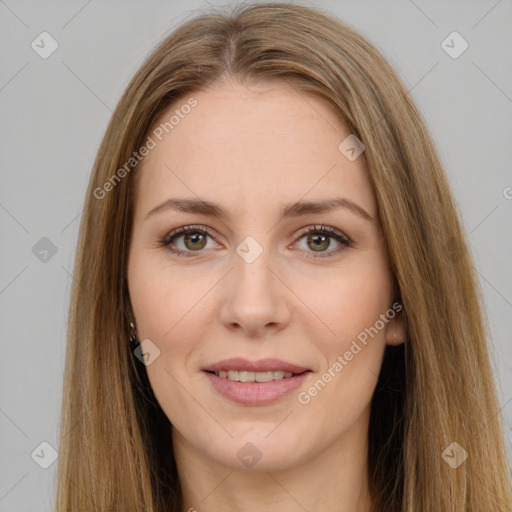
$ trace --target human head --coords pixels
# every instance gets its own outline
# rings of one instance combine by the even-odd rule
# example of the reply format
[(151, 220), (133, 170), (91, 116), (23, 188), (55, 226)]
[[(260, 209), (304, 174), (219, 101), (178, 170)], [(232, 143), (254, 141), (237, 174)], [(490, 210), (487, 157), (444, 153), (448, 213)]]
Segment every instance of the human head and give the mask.
[[(153, 391), (174, 428), (177, 439), (190, 444), (225, 466), (235, 469), (241, 467), (240, 451), (246, 444), (255, 445), (262, 456), (257, 469), (270, 471), (297, 466), (299, 460), (308, 460), (340, 443), (355, 444), (354, 433), (365, 440), (371, 401), (386, 344), (396, 346), (404, 340), (400, 309), (372, 188), (362, 159), (343, 154), (340, 148), (351, 135), (327, 102), (303, 91), (298, 93), (285, 82), (247, 85), (225, 80), (169, 107), (162, 118), (171, 118), (178, 105), (197, 104), (152, 150), (138, 169), (128, 270), (128, 287), (139, 338), (149, 340), (147, 351), (155, 344), (160, 353), (146, 368)], [(227, 400), (217, 393), (205, 374), (216, 363), (236, 357), (254, 361), (267, 358), (278, 359), (309, 370), (298, 390), (271, 402), (248, 398), (246, 385), (242, 387), (243, 399)], [(202, 212), (213, 209), (207, 203), (217, 204), (228, 212), (224, 218), (168, 208), (169, 198), (200, 202)], [(207, 226), (212, 230), (190, 250), (176, 230), (188, 225)], [(311, 204), (336, 200), (339, 195), (343, 206), (322, 212), (311, 210)], [(298, 216), (297, 198), (309, 206), (309, 213)], [(321, 226), (326, 224), (328, 239), (305, 240), (308, 234), (326, 235)], [(269, 435), (269, 428), (293, 412), (289, 420)], [(291, 203), (293, 215), (281, 217), (282, 210)], [(164, 124), (159, 118), (152, 134)], [(271, 369), (279, 371), (279, 362)]]
[[(74, 320), (71, 333), (77, 358), (85, 358), (85, 349), (103, 356), (72, 377), (69, 370), (68, 384), (89, 382), (91, 396), (103, 396), (101, 390), (116, 389), (110, 400), (113, 413), (125, 411), (117, 417), (123, 433), (135, 430), (135, 450), (141, 461), (144, 457), (137, 441), (146, 446), (148, 459), (172, 473), (172, 463), (164, 461), (171, 446), (164, 416), (155, 403), (149, 406), (143, 397), (153, 398), (143, 369), (124, 351), (133, 313), (127, 278), (138, 164), (123, 167), (146, 142), (156, 123), (170, 106), (212, 85), (221, 77), (230, 77), (247, 84), (279, 79), (299, 91), (321, 97), (341, 119), (346, 129), (364, 143), (362, 158), (373, 190), (394, 284), (394, 297), (402, 304), (407, 343), (395, 350), (387, 350), (372, 405), (369, 438), (369, 475), (376, 501), (392, 503), (391, 511), (415, 499), (419, 509), (447, 508), (453, 487), (460, 504), (479, 499), (457, 488), (458, 477), (469, 481), (472, 471), (484, 477), (498, 474), (498, 462), (485, 461), (486, 448), (499, 445), (499, 426), (494, 424), (471, 441), (469, 433), (476, 430), (482, 411), (491, 411), (496, 406), (471, 261), (452, 196), (428, 130), (402, 82), (376, 49), (348, 26), (317, 11), (297, 5), (265, 4), (247, 7), (229, 18), (214, 14), (189, 21), (163, 41), (136, 74), (118, 105), (101, 146), (90, 183), (78, 253), (78, 282), (83, 286), (90, 275), (87, 291), (75, 291)], [(472, 455), (455, 475), (439, 455), (455, 438), (470, 447)], [(84, 434), (104, 440), (108, 435), (99, 428), (97, 433)], [(96, 473), (112, 471), (95, 460)], [(473, 383), (487, 383), (468, 396)], [(149, 412), (159, 420), (152, 423), (145, 415)], [(149, 480), (151, 471), (148, 463), (144, 474)], [(121, 409), (123, 396), (129, 409)], [(450, 358), (438, 356), (449, 352)]]

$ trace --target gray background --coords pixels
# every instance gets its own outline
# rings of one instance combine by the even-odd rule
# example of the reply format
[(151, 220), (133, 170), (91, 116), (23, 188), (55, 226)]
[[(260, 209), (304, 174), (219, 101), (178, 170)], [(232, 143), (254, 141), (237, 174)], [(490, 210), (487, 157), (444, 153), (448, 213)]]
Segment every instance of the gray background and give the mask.
[[(58, 429), (66, 339), (66, 322), (74, 254), (82, 205), (93, 161), (112, 111), (128, 81), (155, 44), (193, 12), (223, 5), (204, 1), (30, 1), (0, 0), (0, 88), (1, 150), (0, 223), (1, 228), (0, 305), (2, 343), (0, 421), (2, 445), (0, 467), (0, 511), (52, 511), (56, 463), (43, 470), (30, 456), (37, 447), (41, 461), (50, 455), (48, 449), (38, 447), (44, 440), (58, 450)], [(510, 267), (512, 215), (512, 128), (512, 0), (452, 1), (358, 1), (312, 1), (307, 4), (328, 9), (359, 30), (383, 52), (404, 80), (423, 113), (435, 138), (468, 232), (485, 295), (494, 344), (492, 354), (507, 431), (509, 457), (512, 438), (512, 273)], [(31, 43), (45, 30), (59, 43), (56, 51), (45, 60), (32, 49)], [(455, 60), (440, 45), (451, 32), (458, 31), (470, 46)], [(41, 253), (48, 241), (38, 242), (43, 237), (50, 239), (57, 252)]]

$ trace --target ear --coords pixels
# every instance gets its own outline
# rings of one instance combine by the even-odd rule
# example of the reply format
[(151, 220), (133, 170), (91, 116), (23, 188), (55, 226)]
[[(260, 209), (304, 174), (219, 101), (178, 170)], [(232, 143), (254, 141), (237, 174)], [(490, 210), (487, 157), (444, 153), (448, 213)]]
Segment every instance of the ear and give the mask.
[(387, 326), (386, 331), (385, 339), (386, 345), (394, 346), (398, 346), (406, 341), (406, 333), (402, 310), (401, 312), (400, 310), (389, 322)]

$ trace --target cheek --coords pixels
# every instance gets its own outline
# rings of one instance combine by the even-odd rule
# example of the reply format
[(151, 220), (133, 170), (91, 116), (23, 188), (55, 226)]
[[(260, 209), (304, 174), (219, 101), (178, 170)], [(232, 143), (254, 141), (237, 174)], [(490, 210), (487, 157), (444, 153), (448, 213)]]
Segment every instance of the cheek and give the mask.
[[(337, 273), (336, 277), (329, 280), (329, 294), (328, 298), (315, 294), (311, 309), (318, 311), (322, 321), (329, 326), (330, 330), (322, 329), (323, 335), (310, 339), (324, 363), (313, 380), (303, 389), (298, 397), (300, 417), (307, 432), (306, 438), (313, 442), (319, 438), (331, 441), (341, 432), (347, 430), (368, 407), (377, 383), (385, 347), (386, 322), (382, 320), (391, 305), (390, 300), (392, 289), (390, 276), (385, 268), (377, 264), (373, 267), (354, 265)], [(310, 418), (315, 418), (313, 424)]]
[[(392, 290), (392, 276), (386, 264), (386, 260), (382, 254), (367, 252), (342, 268), (338, 268), (324, 282), (324, 290), (328, 289), (328, 297), (315, 292), (312, 309), (320, 312), (321, 320), (330, 327), (331, 333), (318, 338), (315, 342), (317, 350), (322, 353), (325, 365), (319, 372), (314, 382), (304, 390), (300, 402), (306, 410), (306, 417), (316, 417), (319, 422), (329, 426), (332, 435), (348, 426), (368, 405), (376, 385), (385, 347), (385, 336), (387, 323), (392, 316), (386, 317), (386, 313), (391, 306)], [(311, 436), (319, 435), (319, 431), (310, 431)]]
[(160, 355), (150, 364), (146, 368), (147, 375), (156, 398), (166, 415), (178, 428), (187, 430), (191, 424), (200, 426), (205, 424), (205, 419), (197, 405), (187, 392), (190, 378), (198, 378), (187, 371), (187, 362), (202, 338), (209, 322), (194, 321), (200, 318), (206, 318), (204, 308), (207, 303), (207, 292), (213, 285), (210, 277), (198, 278), (192, 269), (174, 268), (157, 256), (142, 251), (131, 254), (128, 270), (129, 292), (137, 324), (139, 340), (150, 339), (160, 350)]
[[(338, 355), (349, 349), (351, 341), (359, 336), (363, 340), (368, 331), (391, 306), (392, 290), (392, 276), (386, 264), (386, 259), (378, 251), (368, 251), (327, 272), (312, 271), (311, 273), (301, 273), (297, 283), (297, 293), (314, 313), (303, 316), (310, 319), (310, 330), (319, 329), (323, 335), (317, 338), (321, 351), (331, 359), (334, 355)], [(384, 339), (385, 330), (381, 321), (377, 325), (379, 333), (373, 339)]]
[[(208, 302), (207, 297), (208, 291), (216, 284), (211, 274), (204, 274), (200, 277), (192, 267), (184, 268), (174, 267), (160, 257), (156, 257), (134, 254), (130, 260), (129, 271), (129, 286), (130, 296), (137, 322), (139, 337), (152, 339), (158, 344), (165, 344), (168, 339), (176, 338), (176, 333), (186, 325), (188, 329), (194, 329), (195, 322), (190, 322), (191, 317), (201, 318), (201, 306)], [(192, 336), (193, 332), (189, 331), (188, 337)]]

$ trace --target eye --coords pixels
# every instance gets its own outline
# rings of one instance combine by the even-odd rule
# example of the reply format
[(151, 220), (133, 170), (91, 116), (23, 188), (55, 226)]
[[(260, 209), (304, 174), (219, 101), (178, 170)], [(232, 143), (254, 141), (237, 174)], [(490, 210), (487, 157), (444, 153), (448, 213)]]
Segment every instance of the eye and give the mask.
[[(207, 246), (207, 237), (211, 237), (209, 230), (206, 226), (189, 225), (178, 228), (169, 233), (163, 240), (160, 240), (160, 244), (179, 256), (191, 257), (195, 256), (194, 252), (200, 253)], [(321, 256), (316, 254), (307, 257), (315, 258), (320, 257), (328, 257), (338, 253), (346, 247), (351, 247), (351, 243), (349, 239), (333, 228), (322, 225), (320, 226), (312, 226), (302, 231), (299, 241), (306, 238), (307, 247), (313, 248), (312, 252), (304, 248), (305, 252), (324, 253), (326, 254)], [(331, 246), (331, 239), (334, 239), (340, 245), (337, 249), (329, 251), (325, 250)], [(182, 239), (184, 247), (180, 248), (176, 246), (176, 240)]]
[[(207, 237), (210, 237), (208, 227), (191, 225), (178, 228), (169, 233), (164, 239), (160, 241), (160, 244), (167, 247), (174, 253), (180, 256), (190, 257), (194, 256), (193, 252), (201, 252), (201, 250), (205, 248)], [(183, 237), (184, 250), (175, 247), (175, 240), (182, 238)]]
[[(322, 257), (329, 257), (340, 252), (347, 247), (351, 247), (351, 243), (349, 239), (333, 228), (323, 225), (318, 226), (312, 226), (303, 231), (301, 235), (300, 240), (306, 237), (306, 247), (313, 248), (313, 251), (305, 251), (316, 253), (322, 253), (322, 255), (315, 254), (307, 257), (315, 258)], [(330, 239), (335, 239), (338, 244), (341, 244), (337, 249), (329, 251), (323, 250), (330, 247), (331, 243)]]

